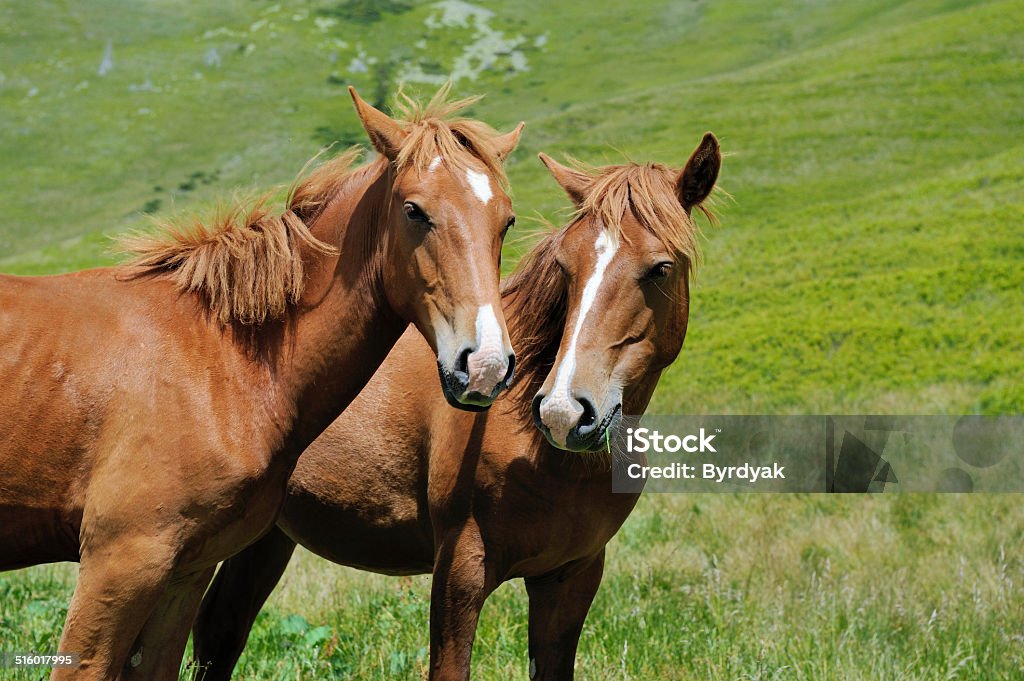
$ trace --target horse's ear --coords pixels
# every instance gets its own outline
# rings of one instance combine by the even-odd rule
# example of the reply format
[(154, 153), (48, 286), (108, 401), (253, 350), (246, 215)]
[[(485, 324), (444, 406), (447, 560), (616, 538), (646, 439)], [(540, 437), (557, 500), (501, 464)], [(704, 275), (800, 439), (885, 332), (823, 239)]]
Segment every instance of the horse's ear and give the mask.
[(525, 126), (525, 122), (520, 122), (512, 131), (494, 138), (493, 143), (497, 157), (501, 162), (505, 161), (518, 145), (522, 131)]
[(397, 156), (400, 148), (407, 134), (399, 123), (395, 121), (363, 100), (357, 93), (354, 87), (349, 86), (349, 92), (354, 102), (357, 113), (375, 149), (383, 155), (394, 161)]
[(677, 181), (677, 190), (680, 202), (687, 212), (705, 200), (711, 192), (717, 179), (721, 165), (722, 157), (718, 141), (712, 132), (707, 132), (700, 143), (688, 160)]
[(558, 163), (542, 152), (537, 156), (547, 168), (556, 181), (564, 190), (577, 207), (581, 206), (585, 200), (586, 192), (591, 182), (591, 178), (581, 172)]

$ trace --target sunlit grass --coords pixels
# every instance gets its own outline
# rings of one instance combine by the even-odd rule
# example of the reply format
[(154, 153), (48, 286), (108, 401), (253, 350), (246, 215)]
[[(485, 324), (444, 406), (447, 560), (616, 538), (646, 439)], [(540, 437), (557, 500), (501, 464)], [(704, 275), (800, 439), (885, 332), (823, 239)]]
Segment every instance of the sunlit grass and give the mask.
[[(585, 679), (971, 679), (1012, 679), (1024, 674), (1024, 520), (1016, 495), (935, 496), (907, 494), (873, 498), (802, 495), (659, 495), (646, 497), (610, 548), (609, 566), (579, 647), (578, 676)], [(342, 678), (347, 679), (420, 679), (426, 662), (429, 577), (388, 578), (340, 568), (301, 550), (258, 621), (240, 665), (238, 679)], [(0, 633), (7, 648), (53, 650), (74, 575), (70, 568), (41, 567), (0, 576)], [(485, 607), (474, 657), (474, 678), (498, 681), (526, 676), (526, 594), (520, 582), (503, 585)]]

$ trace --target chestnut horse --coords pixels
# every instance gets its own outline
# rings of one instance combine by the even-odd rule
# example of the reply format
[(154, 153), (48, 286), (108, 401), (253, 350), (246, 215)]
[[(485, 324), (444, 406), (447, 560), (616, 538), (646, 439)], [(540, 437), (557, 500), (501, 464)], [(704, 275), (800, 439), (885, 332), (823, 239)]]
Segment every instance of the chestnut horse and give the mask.
[(257, 208), (213, 224), (174, 229), (131, 242), (137, 257), (131, 266), (38, 278), (0, 277), (0, 422), (0, 570), (53, 561), (81, 560), (80, 570), (59, 650), (82, 655), (80, 668), (55, 670), (52, 678), (175, 680), (196, 608), (217, 564), (264, 534), (273, 524), (299, 454), (334, 420), (366, 383), (411, 321), (435, 353), (445, 400), (479, 410), (490, 403), (509, 381), (513, 363), (499, 295), (499, 258), (503, 235), (513, 219), (501, 164), (517, 143), (522, 128), (501, 136), (480, 122), (450, 117), (469, 101), (445, 102), (446, 87), (424, 108), (409, 101), (406, 120), (393, 120), (351, 93), (361, 120), (381, 158), (353, 171), (354, 150), (322, 166), (294, 188), (282, 216)]
[[(467, 414), (444, 407), (431, 384), (431, 354), (420, 338), (408, 331), (352, 406), (299, 458), (278, 523), (264, 538), (224, 563), (203, 602), (194, 630), (194, 652), (207, 680), (229, 679), (259, 609), (282, 575), (297, 542), (335, 563), (392, 575), (433, 572), (430, 617), (430, 680), (469, 679), (471, 652), (479, 614), (487, 595), (505, 580), (524, 577), (529, 597), (530, 679), (571, 679), (582, 626), (601, 579), (606, 545), (635, 506), (636, 494), (612, 494), (611, 471), (599, 454), (566, 454), (562, 446), (599, 451), (623, 409), (629, 414), (643, 413), (661, 374), (681, 350), (688, 317), (689, 275), (697, 254), (697, 231), (689, 213), (706, 199), (717, 178), (721, 160), (717, 140), (708, 133), (681, 172), (658, 164), (611, 166), (588, 174), (540, 156), (579, 208), (574, 222), (540, 242), (505, 285), (503, 295), (509, 328), (520, 357), (521, 382), (485, 414)], [(539, 422), (550, 443), (531, 424), (531, 402), (540, 390)]]

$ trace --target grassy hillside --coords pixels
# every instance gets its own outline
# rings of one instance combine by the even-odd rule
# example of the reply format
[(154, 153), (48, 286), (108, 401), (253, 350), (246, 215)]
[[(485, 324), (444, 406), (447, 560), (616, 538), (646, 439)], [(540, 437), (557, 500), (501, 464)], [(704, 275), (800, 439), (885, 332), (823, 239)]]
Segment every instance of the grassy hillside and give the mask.
[[(721, 227), (709, 229), (684, 353), (662, 381), (652, 410), (697, 413), (1020, 413), (1024, 407), (1024, 77), (1024, 3), (1017, 1), (806, 2), (700, 1), (621, 3), (539, 2), (475, 5), (402, 1), (277, 3), (236, 0), (190, 5), (150, 0), (131, 3), (0, 4), (0, 203), (0, 271), (40, 274), (108, 263), (109, 235), (146, 224), (140, 214), (202, 210), (218, 196), (287, 182), (323, 144), (364, 139), (343, 87), (349, 82), (380, 103), (404, 77), (418, 93), (455, 71), (458, 94), (488, 93), (471, 113), (503, 129), (523, 118), (529, 126), (509, 168), (518, 211), (561, 222), (566, 201), (534, 157), (538, 150), (602, 164), (623, 156), (681, 164), (706, 129), (717, 132), (728, 154), (720, 182), (734, 198), (719, 200)], [(993, 678), (1023, 677), (1024, 515), (1012, 497), (904, 497), (892, 499), (665, 497), (645, 499), (614, 545), (608, 575), (583, 643), (579, 671), (584, 678)], [(388, 580), (331, 569), (305, 555), (260, 623), (245, 664), (246, 678), (295, 678), (297, 670), (333, 669), (338, 678), (417, 678), (426, 641), (426, 583)], [(64, 566), (0, 575), (0, 647), (53, 649), (73, 575)], [(488, 607), (478, 652), (480, 679), (525, 676), (525, 599), (513, 586)], [(509, 267), (531, 240), (526, 237), (507, 246)]]
[[(538, 149), (601, 163), (628, 156), (681, 163), (706, 128), (718, 132), (729, 154), (721, 182), (736, 199), (721, 203), (722, 227), (710, 233), (686, 349), (659, 392), (654, 407), (663, 411), (732, 412), (815, 411), (1008, 412), (1024, 407), (1022, 364), (1021, 176), (1024, 37), (1021, 2), (800, 3), (764, 10), (759, 3), (659, 3), (587, 13), (565, 3), (518, 3), (487, 16), (446, 17), (447, 10), (432, 4), (385, 3), (379, 19), (361, 14), (363, 3), (281, 5), (240, 1), (181, 12), (176, 5), (153, 2), (120, 7), (95, 3), (0, 8), (3, 15), (0, 141), (4, 171), (0, 270), (19, 273), (54, 272), (107, 262), (108, 235), (144, 224), (141, 214), (200, 210), (216, 197), (287, 182), (323, 143), (363, 140), (342, 85), (352, 81), (370, 97), (387, 100), (409, 62), (430, 78), (458, 66), (468, 44), (494, 67), (457, 82), (460, 93), (488, 93), (473, 113), (503, 128), (525, 118), (530, 125), (510, 170), (519, 210), (559, 221), (564, 199), (533, 157)], [(98, 76), (109, 43), (111, 69)], [(510, 248), (510, 263), (529, 240)]]

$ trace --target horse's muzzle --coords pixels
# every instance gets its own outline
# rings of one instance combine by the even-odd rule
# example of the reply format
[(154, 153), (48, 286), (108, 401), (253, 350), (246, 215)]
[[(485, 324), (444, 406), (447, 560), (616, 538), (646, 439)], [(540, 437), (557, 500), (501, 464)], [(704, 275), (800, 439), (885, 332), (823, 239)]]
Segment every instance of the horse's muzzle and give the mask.
[(552, 428), (547, 422), (564, 414), (553, 414), (545, 402), (546, 395), (538, 393), (532, 402), (532, 412), (535, 425), (545, 436), (549, 443), (560, 449), (578, 452), (590, 451), (594, 452), (610, 449), (610, 439), (621, 421), (622, 404), (617, 404), (600, 419), (593, 402), (585, 397), (573, 398), (567, 416), (571, 423), (560, 423), (558, 429), (560, 433), (564, 432), (564, 442), (560, 442), (552, 432)]
[[(481, 411), (488, 408), (500, 394), (510, 386), (514, 378), (516, 358), (513, 352), (507, 355), (498, 375), (502, 377), (488, 391), (486, 387), (492, 383), (471, 376), (470, 367), (473, 362), (470, 349), (465, 349), (460, 354), (454, 368), (448, 369), (439, 360), (437, 364), (443, 393), (449, 404), (456, 408), (469, 411)], [(474, 366), (474, 370), (479, 374), (480, 368)], [(494, 370), (494, 366), (486, 368)]]

